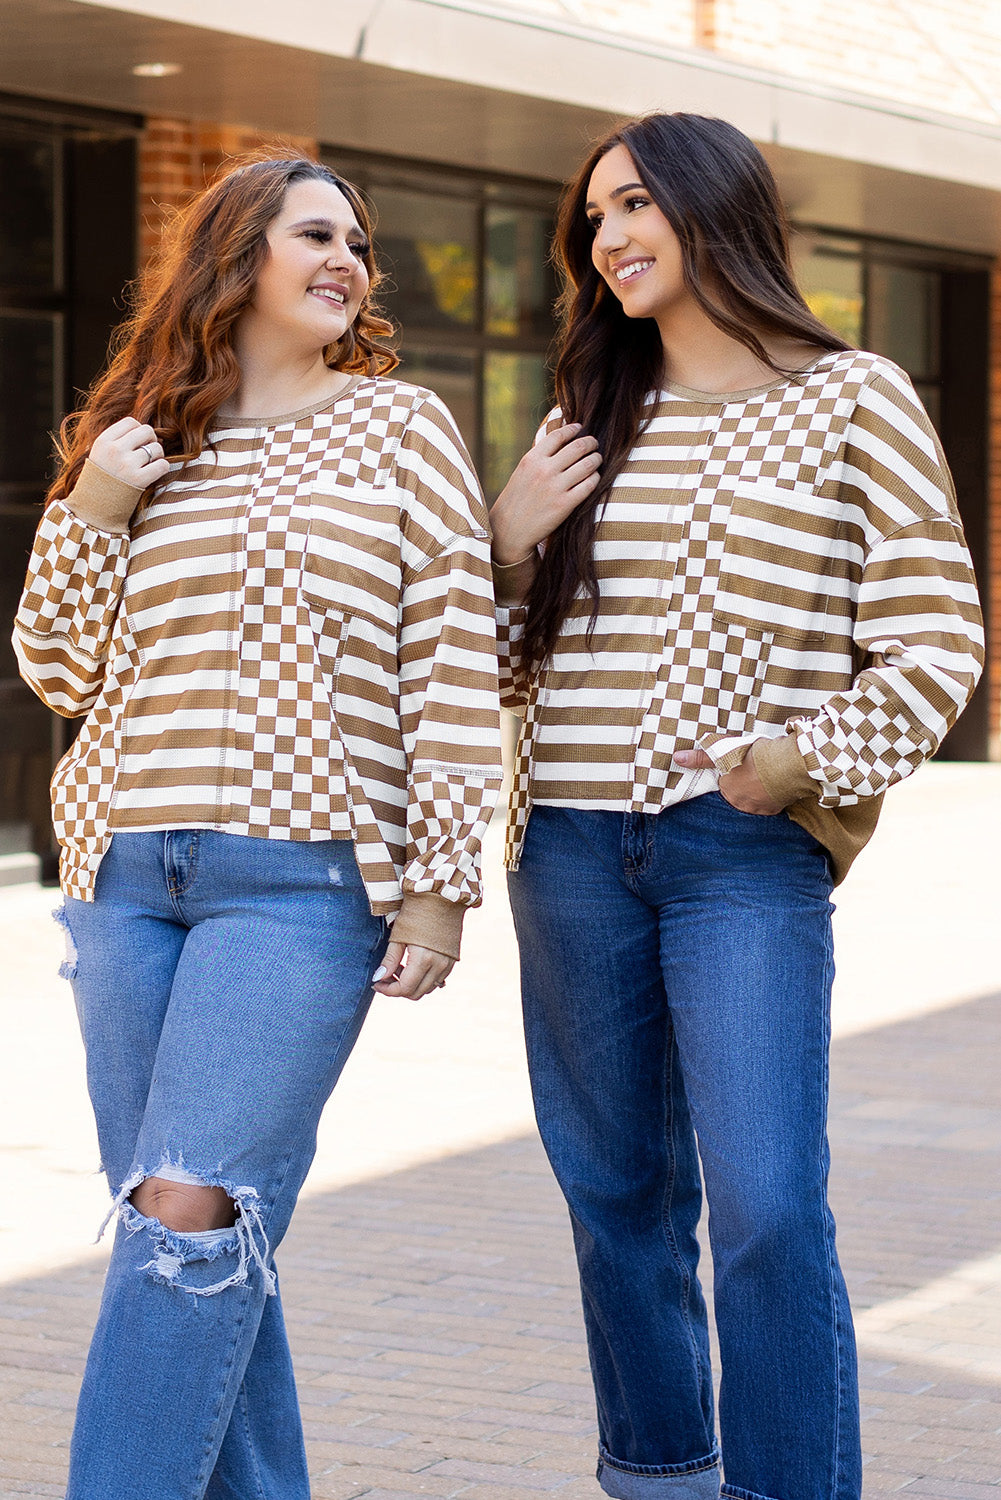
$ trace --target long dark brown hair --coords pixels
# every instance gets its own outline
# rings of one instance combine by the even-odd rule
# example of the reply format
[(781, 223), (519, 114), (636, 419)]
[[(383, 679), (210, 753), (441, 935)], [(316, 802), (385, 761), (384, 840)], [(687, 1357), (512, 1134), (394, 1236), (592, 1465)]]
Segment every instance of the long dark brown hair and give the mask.
[(663, 383), (665, 354), (655, 320), (628, 318), (592, 262), (593, 231), (585, 212), (589, 182), (598, 161), (619, 144), (629, 151), (641, 182), (679, 239), (685, 285), (710, 320), (780, 375), (792, 374), (776, 365), (762, 341), (767, 336), (789, 337), (827, 352), (851, 347), (812, 314), (796, 286), (790, 264), (788, 223), (774, 178), (761, 153), (741, 131), (723, 120), (680, 112), (651, 114), (623, 124), (595, 146), (561, 197), (553, 254), (563, 278), (555, 376), (556, 396), (565, 421), (578, 422), (597, 439), (603, 458), (600, 485), (551, 535), (528, 598), (523, 650), (525, 661), (538, 667), (550, 657), (574, 600), (582, 589), (591, 602), (590, 638), (597, 615), (598, 587), (593, 558), (594, 535), (603, 504), (650, 414), (645, 399)]
[(377, 314), (373, 298), (380, 279), (371, 247), (372, 219), (358, 190), (326, 166), (304, 157), (247, 159), (181, 209), (165, 233), (158, 251), (134, 286), (131, 314), (115, 333), (109, 365), (95, 382), (81, 407), (63, 421), (57, 448), (61, 464), (48, 498), (64, 498), (74, 486), (91, 445), (102, 430), (127, 415), (154, 427), (167, 457), (189, 460), (205, 448), (207, 432), (219, 408), (235, 393), (241, 376), (232, 340), (236, 321), (251, 301), (258, 276), (269, 252), (266, 230), (281, 210), (289, 185), (314, 178), (338, 188), (350, 205), (369, 247), (363, 257), (370, 285), (355, 321), (338, 342), (324, 350), (324, 360), (332, 368), (351, 373), (382, 374), (397, 366), (398, 356), (381, 341), (393, 333), (393, 325)]

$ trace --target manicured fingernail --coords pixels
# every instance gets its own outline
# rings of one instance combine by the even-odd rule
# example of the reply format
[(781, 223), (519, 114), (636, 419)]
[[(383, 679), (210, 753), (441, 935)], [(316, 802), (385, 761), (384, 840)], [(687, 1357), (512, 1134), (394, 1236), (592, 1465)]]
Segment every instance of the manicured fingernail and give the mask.
[(387, 971), (385, 966), (380, 966), (374, 974), (373, 977), (373, 982), (376, 982), (382, 979), (385, 975)]

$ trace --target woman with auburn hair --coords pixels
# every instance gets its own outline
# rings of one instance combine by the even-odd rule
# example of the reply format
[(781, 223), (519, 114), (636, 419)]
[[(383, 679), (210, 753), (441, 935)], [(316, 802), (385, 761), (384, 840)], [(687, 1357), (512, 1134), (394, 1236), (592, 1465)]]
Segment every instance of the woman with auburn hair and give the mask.
[[(981, 669), (983, 640), (972, 571), (940, 445), (906, 375), (886, 359), (851, 349), (811, 314), (792, 280), (783, 210), (769, 169), (753, 143), (723, 120), (659, 113), (623, 125), (593, 150), (564, 194), (555, 246), (567, 280), (555, 410), (492, 511), (504, 700), (524, 716), (513, 782), (508, 867), (521, 964), (529, 1060), (540, 1131), (571, 1212), (598, 1413), (600, 1486), (619, 1500), (858, 1500), (861, 1487), (857, 1378), (851, 1317), (828, 1204), (826, 1114), (832, 957), (829, 896), (874, 828), (883, 791), (929, 756), (968, 699)], [(722, 1490), (705, 1304), (696, 1271), (703, 1184), (708, 1205), (719, 1350)]]
[(68, 1500), (307, 1499), (310, 1483), (273, 1259), (315, 1149), (317, 1120), (359, 1032), (373, 992), (415, 1000), (443, 983), (458, 955), (463, 911), (480, 900), (479, 843), (500, 783), (496, 663), (487, 517), (475, 476), (449, 413), (432, 393), (387, 377), (397, 363), (371, 301), (377, 278), (365, 206), (355, 188), (314, 161), (271, 159), (241, 165), (184, 210), (147, 278), (108, 371), (64, 430), (61, 468), (39, 529), (15, 631), (22, 672), (47, 705), (86, 722), (52, 779), (72, 982), (81, 1023), (102, 1156), (119, 1222), (73, 1434)]

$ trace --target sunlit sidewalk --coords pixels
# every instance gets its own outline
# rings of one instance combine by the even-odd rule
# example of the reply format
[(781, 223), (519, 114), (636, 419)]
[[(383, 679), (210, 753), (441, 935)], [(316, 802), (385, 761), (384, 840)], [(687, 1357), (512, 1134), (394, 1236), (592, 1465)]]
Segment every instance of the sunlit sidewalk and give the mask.
[[(280, 1260), (307, 1422), (315, 1497), (395, 1499), (415, 1495), (501, 1500), (552, 1490), (569, 1500), (593, 1496), (593, 1418), (566, 1217), (534, 1134), (517, 1015), (516, 961), (499, 866), (500, 825), (490, 833), (488, 902), (468, 922), (464, 959), (445, 991), (418, 1005), (379, 1001), (324, 1120), (316, 1165)], [(882, 826), (838, 897), (839, 962), (833, 1067), (834, 1201), (859, 1330), (865, 1392), (866, 1499), (896, 1493), (945, 1500), (996, 1496), (1001, 1482), (1001, 902), (1001, 766), (934, 765), (888, 797)], [(62, 1495), (70, 1418), (106, 1252), (89, 1243), (105, 1209), (69, 987), (56, 976), (63, 941), (49, 915), (56, 893), (20, 886), (0, 891), (4, 1040), (0, 1055), (0, 1495)]]

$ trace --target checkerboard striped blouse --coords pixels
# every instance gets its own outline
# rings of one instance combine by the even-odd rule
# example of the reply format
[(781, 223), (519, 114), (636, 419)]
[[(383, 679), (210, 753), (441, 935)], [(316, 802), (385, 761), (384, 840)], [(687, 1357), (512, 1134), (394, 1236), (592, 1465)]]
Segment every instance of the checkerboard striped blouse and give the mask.
[[(500, 742), (488, 521), (474, 472), (446, 409), (432, 393), (393, 379), (362, 379), (332, 403), (276, 421), (241, 420), (212, 432), (212, 450), (173, 470), (140, 509), (129, 534), (104, 533), (74, 516), (72, 502), (52, 504), (39, 528), (14, 634), (23, 674), (52, 709), (87, 721), (52, 779), (64, 891), (89, 901), (103, 854), (114, 831), (186, 827), (281, 839), (352, 838), (374, 913), (398, 917), (395, 937), (455, 954), (463, 908), (480, 900), (479, 844), (500, 785)], [(89, 464), (80, 484), (117, 483)]]
[[(532, 803), (651, 812), (711, 790), (756, 741), (755, 765), (771, 794), (828, 849), (838, 879), (874, 828), (882, 792), (928, 757), (966, 703), (983, 667), (983, 636), (975, 583), (949, 477), (935, 433), (906, 376), (892, 362), (864, 352), (827, 354), (800, 376), (748, 392), (716, 396), (673, 386), (650, 398), (649, 420), (603, 508), (594, 547), (601, 599), (592, 644), (584, 639), (591, 607), (583, 598), (572, 611), (548, 668), (531, 678), (518, 656), (524, 613), (518, 606), (499, 608), (502, 699), (524, 717), (514, 773), (507, 860), (515, 869)], [(693, 772), (672, 766), (673, 751), (697, 746), (708, 751), (716, 769)]]

